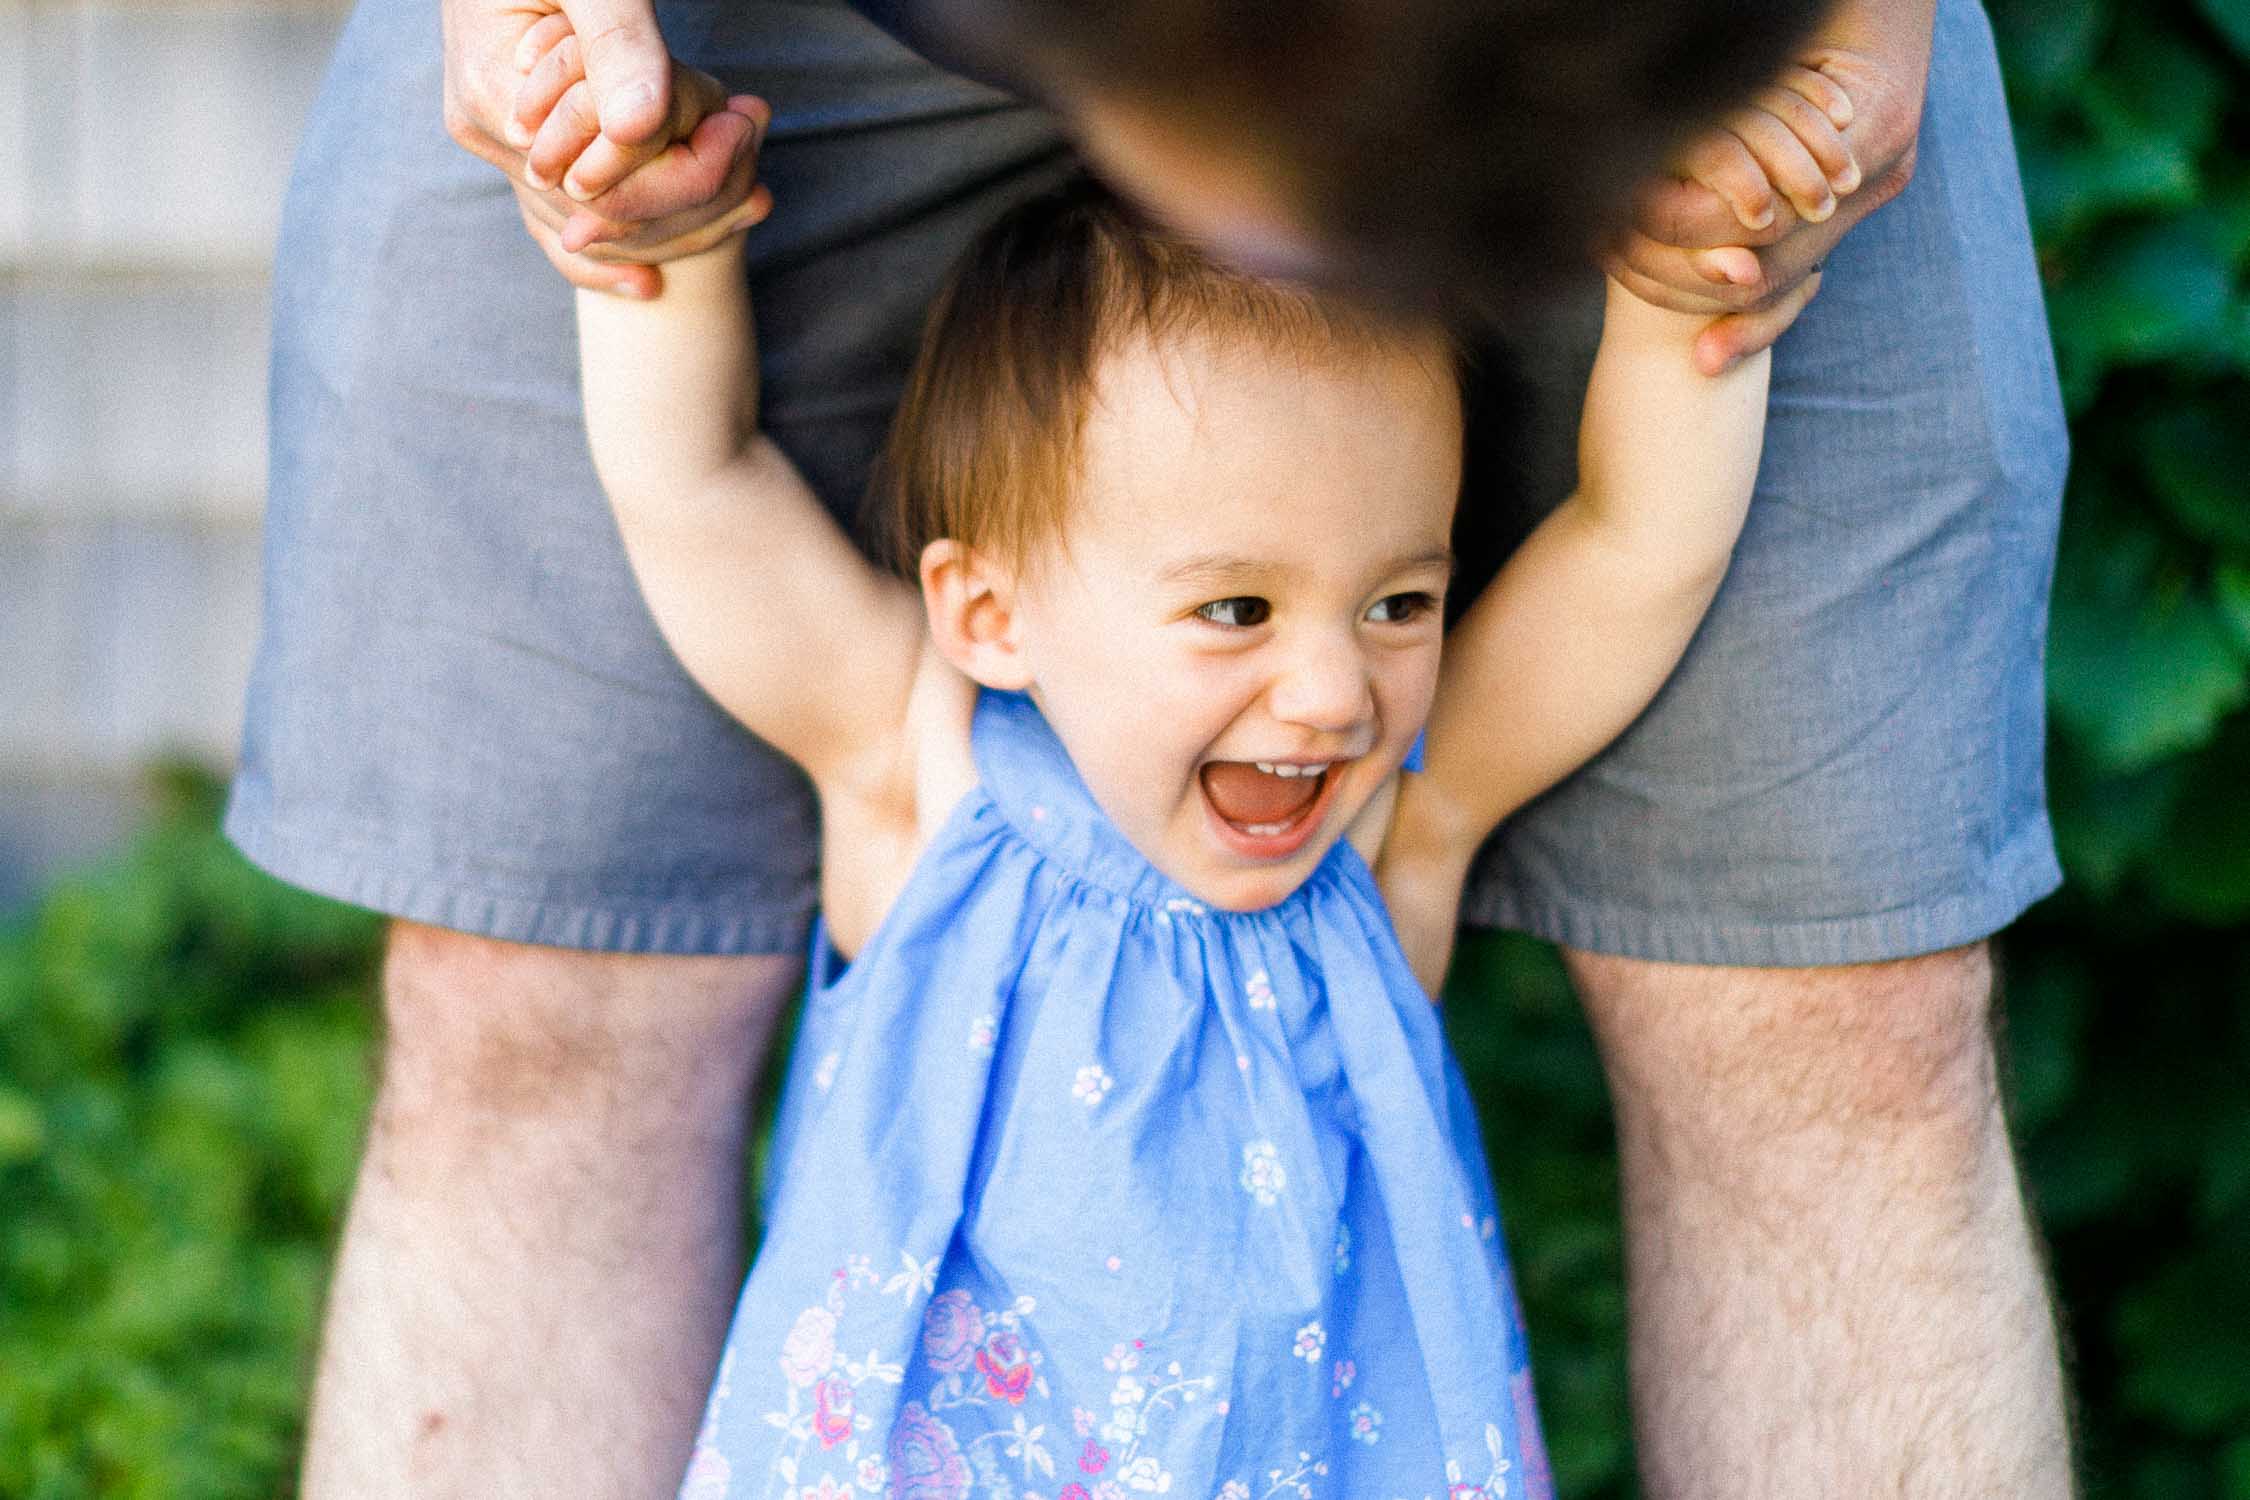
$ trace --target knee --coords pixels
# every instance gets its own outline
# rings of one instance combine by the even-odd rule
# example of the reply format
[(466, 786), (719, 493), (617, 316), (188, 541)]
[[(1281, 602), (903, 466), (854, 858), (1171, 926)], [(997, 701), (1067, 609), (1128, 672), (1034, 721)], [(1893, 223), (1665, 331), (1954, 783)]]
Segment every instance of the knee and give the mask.
[(1838, 1131), (1871, 1144), (1912, 1135), (1974, 1148), (1997, 1115), (1991, 1020), (1992, 969), (1988, 950), (1980, 944), (1900, 961), (1824, 969), (1723, 969), (1661, 964), (1589, 954), (1568, 954), (1571, 971), (1596, 1032), (1619, 1112), (1694, 1130), (1722, 1149), (1741, 1149), (1814, 1131)]
[(747, 1090), (795, 986), (799, 965), (779, 956), (685, 957), (608, 954), (519, 945), (403, 922), (394, 924), (386, 954), (383, 981), (382, 1099), (387, 1110), (440, 1118), (550, 1115), (567, 1112), (618, 1112), (720, 1092), (735, 1097)]

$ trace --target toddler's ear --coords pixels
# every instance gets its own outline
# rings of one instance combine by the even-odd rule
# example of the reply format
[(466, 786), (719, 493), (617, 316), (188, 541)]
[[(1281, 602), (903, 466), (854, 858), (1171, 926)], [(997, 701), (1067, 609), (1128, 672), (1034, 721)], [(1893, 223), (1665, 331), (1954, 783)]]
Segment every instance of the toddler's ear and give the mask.
[(979, 684), (999, 690), (1022, 691), (1031, 685), (1031, 676), (1021, 644), (1016, 600), (1017, 578), (1014, 571), (966, 544), (951, 538), (930, 542), (921, 553), (919, 571), (929, 627), (935, 644), (948, 661)]

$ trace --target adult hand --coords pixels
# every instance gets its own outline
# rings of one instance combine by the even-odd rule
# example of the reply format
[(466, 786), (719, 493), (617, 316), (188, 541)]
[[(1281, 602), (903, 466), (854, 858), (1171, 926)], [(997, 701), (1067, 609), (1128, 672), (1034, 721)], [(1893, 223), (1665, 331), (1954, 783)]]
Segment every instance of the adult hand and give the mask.
[(1774, 189), (1727, 130), (1716, 131), (1689, 146), (1701, 173), (1729, 189), (1723, 193), (1699, 182), (1662, 179), (1646, 185), (1636, 201), (1635, 224), (1613, 248), (1605, 267), (1630, 291), (1656, 305), (1715, 317), (1694, 346), (1698, 367), (1712, 374), (1774, 343), (1806, 304), (1793, 294), (1847, 232), (1904, 189), (1913, 173), (1927, 72), (1927, 30), (1916, 45), (1877, 49), (1817, 45), (1799, 61), (1839, 84), (1850, 100), (1845, 136), (1861, 176), (1856, 188), (1835, 191), (1832, 209), (1817, 219), (1806, 216), (1788, 194)]
[[(500, 169), (515, 182), (527, 216), (556, 231), (541, 243), (560, 272), (581, 287), (644, 297), (660, 291), (661, 273), (637, 259), (739, 209), (755, 188), (756, 121), (718, 105), (718, 87), (670, 61), (648, 0), (442, 0), (445, 63), (444, 116), (448, 133), (457, 143)], [(542, 24), (575, 33), (568, 45), (586, 76), (567, 118), (591, 118), (607, 148), (595, 156), (601, 179), (573, 184), (589, 195), (583, 203), (559, 185), (535, 185), (526, 159), (536, 135), (514, 116), (527, 69), (543, 56), (535, 30)], [(584, 245), (606, 240), (602, 256), (561, 249), (568, 239)]]

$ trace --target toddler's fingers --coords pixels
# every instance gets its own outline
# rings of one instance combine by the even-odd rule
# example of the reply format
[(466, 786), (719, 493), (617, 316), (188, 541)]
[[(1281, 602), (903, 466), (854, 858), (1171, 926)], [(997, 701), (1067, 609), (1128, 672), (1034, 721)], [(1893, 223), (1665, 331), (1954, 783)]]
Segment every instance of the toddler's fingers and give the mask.
[(1778, 207), (1773, 185), (1745, 142), (1729, 130), (1707, 132), (1690, 142), (1677, 165), (1686, 176), (1710, 189), (1728, 205), (1744, 230), (1762, 231), (1775, 221)]
[(574, 35), (566, 35), (534, 63), (519, 86), (506, 125), (509, 140), (521, 149), (531, 147), (538, 131), (567, 90), (584, 79), (580, 44)]
[(526, 156), (524, 175), (529, 185), (541, 190), (551, 189), (601, 133), (590, 84), (582, 79), (567, 88), (538, 130)]
[[(594, 217), (614, 225), (634, 225), (692, 211), (723, 197), (737, 168), (747, 163), (745, 179), (756, 172), (756, 155), (771, 113), (761, 100), (745, 96), (734, 99), (699, 123), (688, 137), (631, 174), (619, 186), (587, 204)], [(614, 236), (595, 229), (590, 243)]]
[(725, 89), (708, 74), (673, 63), (668, 113), (659, 131), (637, 141), (621, 142), (606, 132), (572, 168), (562, 183), (565, 194), (578, 201), (587, 203), (611, 190), (644, 164), (659, 157), (672, 143), (687, 138), (697, 125), (722, 107)]
[(1827, 114), (1815, 102), (1793, 88), (1782, 86), (1765, 90), (1757, 100), (1757, 105), (1780, 120), (1817, 163), (1835, 195), (1841, 197), (1856, 189), (1863, 178), (1850, 142)]
[(1784, 121), (1762, 107), (1753, 107), (1728, 118), (1727, 128), (1744, 143), (1772, 187), (1784, 195), (1800, 218), (1814, 223), (1825, 221), (1835, 211), (1836, 199), (1831, 182), (1809, 150)]
[(1838, 80), (1813, 65), (1793, 64), (1786, 68), (1778, 82), (1780, 86), (1802, 96), (1822, 112), (1838, 130), (1848, 129), (1856, 115), (1856, 107), (1850, 94)]

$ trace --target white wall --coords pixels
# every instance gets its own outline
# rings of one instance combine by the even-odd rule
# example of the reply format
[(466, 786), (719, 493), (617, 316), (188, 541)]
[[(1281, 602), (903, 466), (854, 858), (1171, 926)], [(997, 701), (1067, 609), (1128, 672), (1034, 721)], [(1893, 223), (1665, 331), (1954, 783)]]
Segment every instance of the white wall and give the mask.
[(86, 857), (130, 821), (134, 768), (154, 755), (186, 752), (221, 766), (231, 759), (256, 622), (258, 522), (263, 486), (268, 264), (290, 155), (342, 14), (330, 0), (269, 0), (248, 4), (0, 0), (0, 910), (54, 864)]

